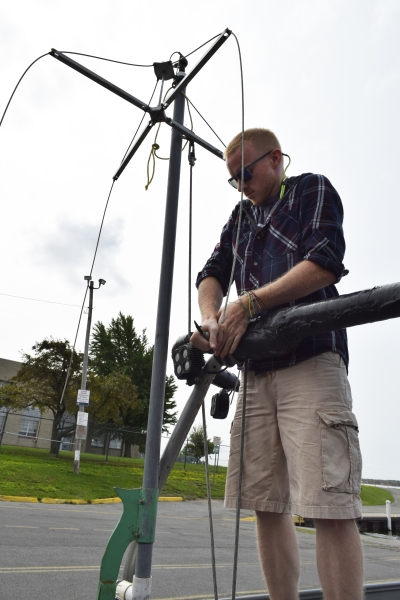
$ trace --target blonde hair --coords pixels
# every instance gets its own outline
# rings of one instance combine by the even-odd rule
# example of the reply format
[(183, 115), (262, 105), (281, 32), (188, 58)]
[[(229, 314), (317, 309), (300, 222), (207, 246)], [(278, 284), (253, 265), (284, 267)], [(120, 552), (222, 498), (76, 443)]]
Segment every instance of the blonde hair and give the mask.
[[(267, 151), (276, 148), (282, 149), (281, 148), (279, 141), (275, 135), (271, 130), (264, 128), (251, 128), (244, 131), (244, 142), (256, 146), (261, 150)], [(242, 141), (242, 133), (240, 132), (228, 144), (224, 152), (224, 157), (225, 159), (241, 147)]]

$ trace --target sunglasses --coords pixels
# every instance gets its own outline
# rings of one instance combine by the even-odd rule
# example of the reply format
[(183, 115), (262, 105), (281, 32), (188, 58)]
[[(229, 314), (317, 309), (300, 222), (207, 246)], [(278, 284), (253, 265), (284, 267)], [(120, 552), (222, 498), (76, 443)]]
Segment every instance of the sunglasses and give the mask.
[[(270, 150), (246, 166), (243, 170), (243, 182), (247, 182), (251, 180), (252, 174), (248, 169), (262, 159), (269, 155), (274, 150)], [(228, 179), (228, 182), (233, 188), (238, 189), (238, 183), (242, 178), (242, 169), (236, 175)], [(283, 153), (282, 153), (283, 156), (289, 156)]]

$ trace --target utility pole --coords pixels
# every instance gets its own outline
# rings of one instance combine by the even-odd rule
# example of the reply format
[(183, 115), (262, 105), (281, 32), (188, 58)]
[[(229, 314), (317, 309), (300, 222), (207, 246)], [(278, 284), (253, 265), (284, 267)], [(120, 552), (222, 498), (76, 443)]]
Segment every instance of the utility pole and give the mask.
[(77, 424), (75, 438), (74, 473), (79, 476), (80, 464), (80, 455), (84, 440), (86, 440), (87, 435), (88, 415), (84, 409), (89, 403), (89, 398), (90, 392), (86, 391), (86, 386), (88, 362), (88, 356), (91, 325), (93, 305), (93, 290), (98, 289), (107, 282), (103, 279), (99, 279), (99, 286), (95, 289), (91, 276), (84, 276), (84, 280), (88, 281), (89, 295), (89, 302), (87, 326), (84, 353), (82, 373), (81, 388), (78, 392), (77, 404), (79, 405), (79, 408), (77, 416)]

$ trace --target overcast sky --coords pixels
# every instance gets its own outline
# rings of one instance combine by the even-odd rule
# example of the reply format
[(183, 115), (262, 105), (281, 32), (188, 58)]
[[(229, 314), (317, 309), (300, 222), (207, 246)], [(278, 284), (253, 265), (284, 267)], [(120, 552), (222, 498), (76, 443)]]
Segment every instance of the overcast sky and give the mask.
[[(398, 225), (400, 216), (397, 174), (399, 169), (400, 7), (398, 0), (294, 0), (171, 2), (86, 1), (0, 0), (0, 113), (20, 76), (33, 60), (55, 48), (143, 64), (168, 60), (175, 50), (186, 54), (229, 26), (241, 44), (245, 86), (245, 127), (271, 127), (292, 159), (289, 175), (311, 172), (327, 175), (344, 201), (347, 248), (345, 263), (350, 272), (337, 287), (341, 294), (399, 281)], [(21, 351), (29, 351), (34, 342), (49, 336), (73, 340), (85, 287), (83, 276), (89, 272), (101, 218), (113, 176), (141, 118), (141, 111), (75, 72), (48, 55), (32, 67), (17, 90), (0, 131), (0, 196), (2, 201), (0, 306), (1, 314), (0, 357), (19, 361)], [(146, 328), (151, 343), (154, 339), (168, 162), (157, 161), (154, 181), (146, 192), (146, 167), (154, 130), (113, 188), (93, 277), (106, 279), (107, 285), (95, 293), (93, 320), (107, 323), (120, 312), (133, 315), (138, 331)], [(364, 478), (400, 479), (399, 393), (400, 381), (400, 328), (398, 320), (350, 329), (350, 377), (364, 460)], [(191, 281), (194, 315), (198, 317), (194, 279), (213, 248), (239, 195), (228, 186), (224, 162), (198, 147), (194, 178), (193, 276)], [(240, 76), (237, 47), (233, 35), (187, 88), (188, 96), (226, 144), (241, 128)], [(170, 344), (187, 329), (188, 167), (186, 150), (183, 156)], [(156, 82), (153, 68), (134, 68), (83, 57), (72, 57), (147, 103)], [(226, 421), (209, 421), (209, 433), (228, 442), (231, 413)], [(223, 146), (194, 112), (194, 131), (216, 146)], [(164, 124), (159, 132), (160, 156), (168, 156), (170, 129)], [(191, 390), (180, 383), (177, 399), (180, 411)], [(78, 336), (78, 349), (84, 349), (85, 320)], [(189, 58), (189, 71), (204, 52), (204, 48)], [(67, 306), (10, 297), (18, 296), (74, 305)]]

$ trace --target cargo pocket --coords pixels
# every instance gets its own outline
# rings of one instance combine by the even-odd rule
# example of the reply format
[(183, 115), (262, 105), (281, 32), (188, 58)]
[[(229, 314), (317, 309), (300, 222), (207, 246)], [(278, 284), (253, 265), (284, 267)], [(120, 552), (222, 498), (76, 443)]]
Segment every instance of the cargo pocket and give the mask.
[(320, 419), (321, 434), (323, 490), (335, 492), (342, 492), (359, 494), (361, 489), (361, 456), (358, 437), (358, 424), (355, 416), (350, 410), (338, 411), (333, 410), (328, 412), (316, 411)]

